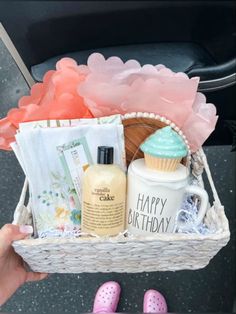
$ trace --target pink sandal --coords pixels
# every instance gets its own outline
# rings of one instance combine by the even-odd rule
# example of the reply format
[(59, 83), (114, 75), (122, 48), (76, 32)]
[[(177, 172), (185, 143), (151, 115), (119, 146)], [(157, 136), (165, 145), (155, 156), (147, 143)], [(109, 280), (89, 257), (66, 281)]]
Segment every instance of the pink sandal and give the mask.
[(121, 289), (119, 284), (118, 283), (113, 281), (109, 281), (109, 282), (104, 283), (98, 290), (95, 297), (93, 309), (93, 313), (115, 313), (116, 311), (119, 300), (120, 293)]
[(147, 290), (144, 296), (143, 311), (145, 313), (167, 313), (167, 305), (165, 299), (161, 293), (155, 290)]

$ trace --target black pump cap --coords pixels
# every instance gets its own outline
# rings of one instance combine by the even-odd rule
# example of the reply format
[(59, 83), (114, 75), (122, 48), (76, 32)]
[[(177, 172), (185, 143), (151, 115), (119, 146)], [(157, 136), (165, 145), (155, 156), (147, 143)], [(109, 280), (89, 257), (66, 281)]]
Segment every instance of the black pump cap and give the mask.
[(113, 147), (107, 146), (100, 146), (98, 147), (97, 162), (99, 164), (113, 164), (113, 157), (114, 151)]

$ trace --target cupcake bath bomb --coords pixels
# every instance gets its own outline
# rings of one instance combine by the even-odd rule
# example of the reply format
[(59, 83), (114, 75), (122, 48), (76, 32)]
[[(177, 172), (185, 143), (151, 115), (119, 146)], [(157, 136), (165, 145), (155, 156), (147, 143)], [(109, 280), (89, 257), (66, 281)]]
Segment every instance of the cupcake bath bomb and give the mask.
[(174, 131), (170, 126), (167, 126), (158, 130), (150, 136), (141, 144), (140, 148), (144, 153), (146, 167), (161, 171), (175, 171), (184, 156), (185, 157), (187, 154), (187, 148), (185, 143), (181, 136)]

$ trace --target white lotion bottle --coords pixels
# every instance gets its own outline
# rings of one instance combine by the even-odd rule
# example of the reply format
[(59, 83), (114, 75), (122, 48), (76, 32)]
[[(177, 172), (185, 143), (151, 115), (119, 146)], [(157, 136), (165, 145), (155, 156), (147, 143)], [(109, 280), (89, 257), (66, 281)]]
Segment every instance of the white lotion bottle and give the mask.
[(124, 231), (125, 227), (126, 213), (126, 176), (125, 174), (118, 165), (113, 164), (113, 157), (114, 151), (113, 147), (105, 146), (98, 146), (97, 164), (91, 166), (85, 171), (83, 180), (82, 213), (82, 232), (99, 236), (114, 236)]

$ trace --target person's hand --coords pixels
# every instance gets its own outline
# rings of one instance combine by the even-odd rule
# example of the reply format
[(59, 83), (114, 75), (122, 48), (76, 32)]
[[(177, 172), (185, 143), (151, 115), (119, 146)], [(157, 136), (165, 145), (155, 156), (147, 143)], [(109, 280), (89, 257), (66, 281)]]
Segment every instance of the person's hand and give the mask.
[(48, 276), (44, 273), (28, 272), (22, 259), (18, 254), (16, 254), (11, 244), (15, 240), (23, 239), (34, 231), (31, 226), (20, 226), (8, 224), (3, 226), (0, 230), (0, 306), (8, 300), (20, 286), (24, 284), (25, 282), (42, 280)]

